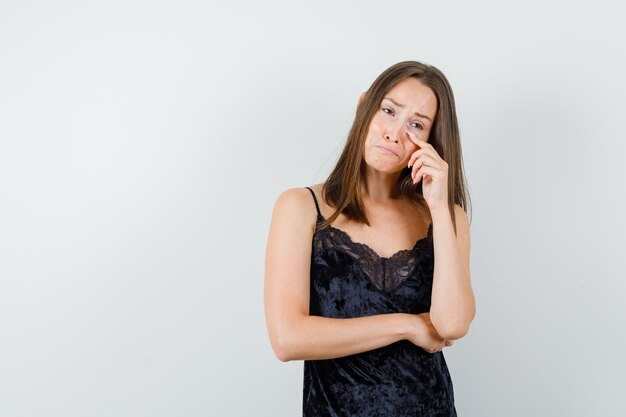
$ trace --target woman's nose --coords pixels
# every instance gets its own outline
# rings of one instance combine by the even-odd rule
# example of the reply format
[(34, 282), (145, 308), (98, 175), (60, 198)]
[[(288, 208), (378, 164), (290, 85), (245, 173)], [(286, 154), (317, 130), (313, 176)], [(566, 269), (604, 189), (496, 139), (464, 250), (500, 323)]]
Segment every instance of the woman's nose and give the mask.
[(404, 127), (403, 123), (396, 123), (396, 124), (389, 126), (389, 127), (386, 134), (386, 139), (396, 141), (394, 142), (399, 142), (400, 138), (404, 133)]

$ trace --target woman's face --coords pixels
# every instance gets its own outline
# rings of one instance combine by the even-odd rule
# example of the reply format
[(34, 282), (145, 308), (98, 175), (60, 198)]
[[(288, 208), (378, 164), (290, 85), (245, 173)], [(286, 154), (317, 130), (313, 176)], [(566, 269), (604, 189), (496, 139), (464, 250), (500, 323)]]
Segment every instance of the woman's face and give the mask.
[(406, 136), (406, 131), (427, 142), (437, 110), (437, 100), (432, 90), (413, 77), (409, 77), (399, 83), (387, 93), (373, 117), (364, 143), (364, 159), (369, 166), (378, 171), (389, 173), (397, 173), (406, 168), (411, 155), (420, 148)]

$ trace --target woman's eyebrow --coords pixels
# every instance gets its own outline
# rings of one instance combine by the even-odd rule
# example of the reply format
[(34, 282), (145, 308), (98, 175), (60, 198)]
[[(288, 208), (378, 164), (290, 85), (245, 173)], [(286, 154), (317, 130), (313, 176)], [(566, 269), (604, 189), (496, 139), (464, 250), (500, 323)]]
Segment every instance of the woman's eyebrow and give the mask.
[[(397, 102), (391, 98), (387, 97), (383, 98), (387, 100), (388, 100), (395, 104), (397, 106), (401, 108), (404, 108), (405, 106)], [(417, 112), (414, 113), (414, 114), (419, 117), (425, 118), (430, 121), (432, 122), (432, 120), (427, 116)]]

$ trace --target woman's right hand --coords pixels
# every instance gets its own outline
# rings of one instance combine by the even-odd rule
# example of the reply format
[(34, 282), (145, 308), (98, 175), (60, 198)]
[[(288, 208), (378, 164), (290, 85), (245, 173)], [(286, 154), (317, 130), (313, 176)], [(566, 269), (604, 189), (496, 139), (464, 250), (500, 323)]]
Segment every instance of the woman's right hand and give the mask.
[(427, 313), (415, 314), (409, 314), (409, 318), (411, 323), (411, 329), (406, 339), (430, 353), (435, 353), (441, 351), (444, 347), (453, 345), (453, 341), (442, 338), (435, 329), (430, 319), (430, 313), (426, 312)]

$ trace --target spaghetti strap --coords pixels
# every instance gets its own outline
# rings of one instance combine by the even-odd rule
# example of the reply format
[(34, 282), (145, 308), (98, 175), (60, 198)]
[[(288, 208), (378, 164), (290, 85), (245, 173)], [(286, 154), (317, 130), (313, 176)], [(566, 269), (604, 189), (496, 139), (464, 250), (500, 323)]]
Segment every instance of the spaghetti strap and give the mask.
[(318, 215), (318, 220), (323, 220), (324, 219), (321, 213), (317, 199), (313, 190), (309, 187), (304, 187), (306, 188), (310, 191), (313, 197)]

